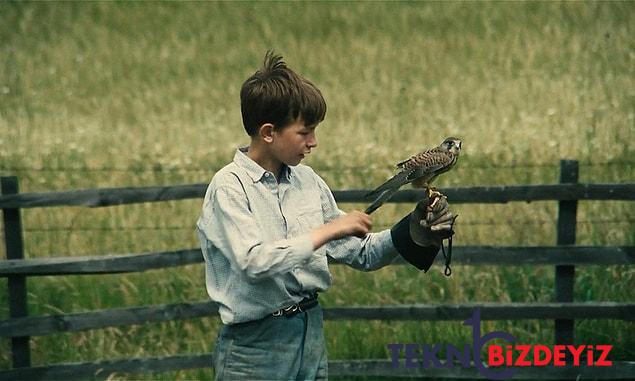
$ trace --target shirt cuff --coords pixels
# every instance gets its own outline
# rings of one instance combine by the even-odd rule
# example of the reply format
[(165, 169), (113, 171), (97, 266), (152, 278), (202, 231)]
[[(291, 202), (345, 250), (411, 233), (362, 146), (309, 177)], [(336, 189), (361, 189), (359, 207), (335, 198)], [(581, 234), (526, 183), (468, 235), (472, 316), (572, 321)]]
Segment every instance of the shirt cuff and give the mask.
[(312, 255), (314, 251), (312, 239), (310, 234), (302, 234), (302, 235), (289, 239), (287, 242), (292, 249), (293, 247), (294, 256), (303, 264), (310, 261)]
[(393, 259), (399, 255), (399, 252), (397, 251), (392, 239), (390, 229), (388, 229), (375, 233), (376, 237), (376, 241), (380, 252), (385, 253)]
[(375, 236), (374, 245), (376, 245), (373, 251), (379, 254), (378, 264), (372, 267), (377, 268), (382, 267), (391, 263), (399, 256), (399, 254), (394, 245), (391, 236), (390, 229), (385, 230), (372, 234)]
[(417, 245), (412, 239), (410, 235), (409, 224), (409, 219), (410, 215), (407, 215), (390, 229), (390, 232), (393, 244), (400, 255), (407, 261), (420, 270), (427, 272), (431, 266), (440, 248), (437, 246), (427, 246), (425, 247)]

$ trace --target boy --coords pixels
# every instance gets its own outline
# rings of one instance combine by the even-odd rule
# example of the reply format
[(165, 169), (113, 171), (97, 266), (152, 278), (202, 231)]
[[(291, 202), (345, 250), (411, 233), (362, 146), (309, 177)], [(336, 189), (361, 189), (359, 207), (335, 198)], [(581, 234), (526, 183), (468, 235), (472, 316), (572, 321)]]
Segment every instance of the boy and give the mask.
[[(363, 271), (378, 269), (390, 263), (400, 254), (421, 269), (428, 270), (437, 253), (445, 230), (421, 226), (423, 205), (389, 230), (371, 234), (371, 217), (361, 212), (345, 213), (339, 210), (327, 185), (312, 169), (299, 163), (317, 146), (315, 130), (325, 116), (326, 105), (321, 93), (313, 84), (287, 67), (280, 57), (268, 52), (262, 68), (244, 82), (240, 94), (243, 125), (251, 140), (248, 147), (238, 149), (232, 162), (216, 173), (207, 190), (197, 227), (206, 266), (206, 285), (209, 295), (218, 305), (222, 323), (215, 349), (214, 366), (217, 379), (299, 380), (327, 378), (327, 359), (322, 326), (322, 311), (317, 300), (317, 294), (328, 289), (331, 283), (327, 256)], [(444, 197), (436, 204), (434, 220), (441, 221), (451, 217)]]

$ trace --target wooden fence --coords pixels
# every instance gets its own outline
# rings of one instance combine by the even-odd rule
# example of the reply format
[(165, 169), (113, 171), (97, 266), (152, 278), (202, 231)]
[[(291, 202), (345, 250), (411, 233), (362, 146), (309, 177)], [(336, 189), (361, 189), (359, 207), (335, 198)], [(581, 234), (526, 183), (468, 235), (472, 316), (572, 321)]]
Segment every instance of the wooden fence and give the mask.
[[(136, 203), (203, 198), (207, 184), (161, 187), (121, 188), (20, 194), (16, 177), (3, 177), (0, 200), (3, 216), (7, 261), (0, 261), (0, 276), (8, 279), (10, 319), (0, 321), (0, 337), (11, 338), (13, 369), (0, 370), (0, 380), (25, 380), (106, 378), (113, 373), (139, 373), (211, 367), (212, 355), (208, 353), (103, 361), (96, 363), (80, 363), (31, 366), (29, 343), (30, 337), (50, 334), (209, 316), (217, 314), (217, 307), (209, 301), (148, 306), (46, 316), (28, 316), (26, 278), (45, 275), (112, 274), (144, 271), (204, 262), (199, 248), (165, 252), (100, 256), (24, 259), (20, 208), (63, 206), (83, 206), (98, 207)], [(635, 246), (575, 246), (577, 201), (582, 200), (635, 200), (635, 184), (578, 184), (578, 162), (562, 160), (560, 184), (511, 186), (449, 188), (443, 190), (452, 203), (502, 203), (517, 201), (553, 200), (559, 203), (557, 230), (557, 246), (535, 247), (461, 246), (454, 247), (454, 263), (458, 265), (514, 266), (519, 265), (555, 265), (555, 303), (498, 303), (424, 304), (385, 306), (344, 306), (324, 309), (324, 319), (407, 320), (465, 320), (479, 307), (482, 320), (505, 320), (544, 319), (555, 320), (555, 343), (573, 343), (575, 319), (606, 319), (635, 320), (635, 303), (591, 302), (578, 303), (573, 300), (575, 265), (631, 265), (635, 263)], [(434, 368), (424, 369), (392, 368), (389, 360), (359, 360), (355, 361), (329, 361), (330, 376), (363, 375), (367, 376), (412, 377), (483, 378), (475, 368)], [(635, 361), (615, 362), (611, 367), (574, 367), (520, 368), (517, 377), (528, 379), (569, 379), (577, 377), (603, 379), (635, 379)], [(364, 190), (334, 191), (337, 202), (363, 202)], [(423, 197), (420, 190), (402, 190), (390, 202), (415, 202)]]

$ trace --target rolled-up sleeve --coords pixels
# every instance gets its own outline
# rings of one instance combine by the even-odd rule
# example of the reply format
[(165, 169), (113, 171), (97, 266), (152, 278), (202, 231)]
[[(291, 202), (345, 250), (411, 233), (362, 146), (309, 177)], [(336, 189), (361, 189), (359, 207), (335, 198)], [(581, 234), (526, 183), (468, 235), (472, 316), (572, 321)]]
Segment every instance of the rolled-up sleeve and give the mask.
[(202, 213), (197, 223), (197, 227), (200, 233), (228, 259), (233, 268), (243, 271), (249, 278), (257, 279), (291, 271), (295, 267), (305, 265), (310, 259), (313, 252), (313, 246), (309, 233), (303, 234), (293, 238), (270, 241), (265, 240), (264, 234), (252, 214), (247, 198), (242, 189), (229, 186), (223, 186), (216, 189), (205, 201)]
[[(376, 233), (370, 233), (363, 238), (353, 237), (348, 237), (329, 242), (326, 246), (326, 254), (338, 262), (344, 263), (356, 269), (364, 271), (370, 271), (378, 269), (391, 263), (398, 255), (398, 253), (392, 241), (390, 230), (389, 229)], [(322, 210), (325, 218), (325, 223), (329, 222), (345, 214), (345, 213), (338, 208), (332, 192), (321, 178), (316, 175), (321, 193)]]

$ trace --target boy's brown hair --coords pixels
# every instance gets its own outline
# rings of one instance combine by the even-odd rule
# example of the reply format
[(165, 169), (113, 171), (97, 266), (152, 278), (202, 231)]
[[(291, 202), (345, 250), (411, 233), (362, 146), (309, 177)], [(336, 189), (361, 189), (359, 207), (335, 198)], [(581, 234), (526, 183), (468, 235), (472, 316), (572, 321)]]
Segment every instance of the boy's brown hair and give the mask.
[(323, 121), (326, 113), (326, 103), (319, 89), (309, 81), (288, 68), (281, 56), (275, 55), (272, 51), (268, 51), (265, 56), (263, 67), (251, 76), (243, 83), (240, 94), (242, 119), (245, 130), (251, 136), (257, 135), (259, 127), (266, 123), (272, 123), (275, 129), (282, 129), (297, 120), (302, 120), (306, 126), (313, 126)]

